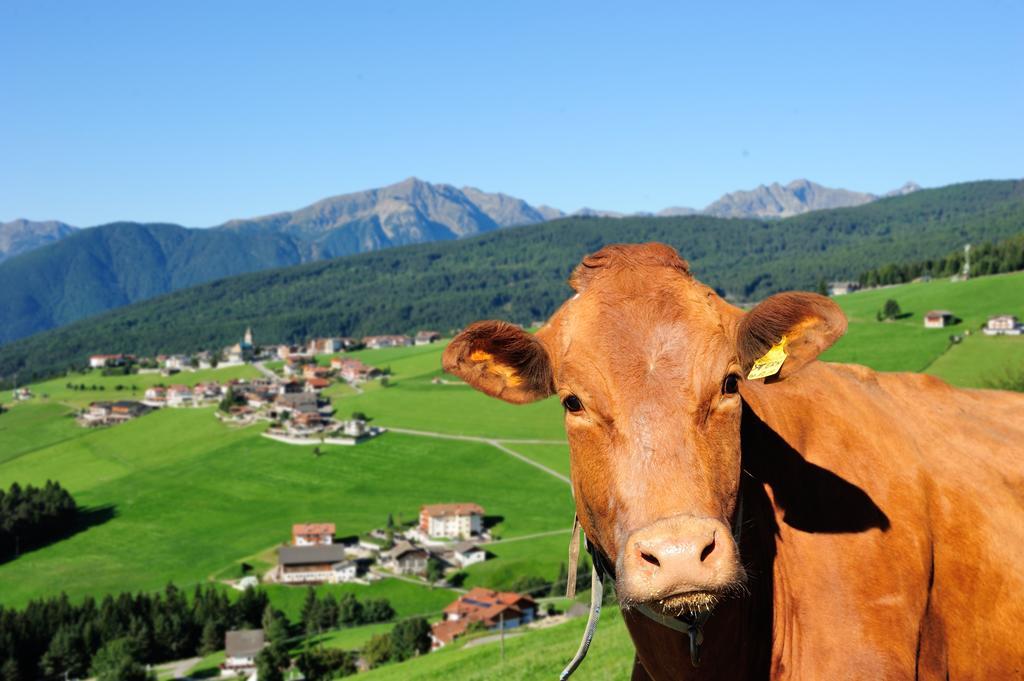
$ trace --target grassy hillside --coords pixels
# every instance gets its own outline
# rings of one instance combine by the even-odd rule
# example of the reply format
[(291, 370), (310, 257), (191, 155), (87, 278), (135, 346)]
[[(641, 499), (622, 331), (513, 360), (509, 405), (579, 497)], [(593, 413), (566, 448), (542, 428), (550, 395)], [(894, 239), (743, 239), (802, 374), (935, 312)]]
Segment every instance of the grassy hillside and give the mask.
[[(835, 298), (849, 318), (850, 326), (847, 335), (823, 356), (827, 360), (865, 364), (879, 370), (928, 372), (962, 387), (985, 387), (988, 381), (1001, 375), (1011, 366), (1024, 366), (1024, 337), (987, 337), (980, 333), (980, 328), (990, 315), (1009, 313), (1024, 318), (1024, 272), (971, 279), (965, 282), (942, 280), (907, 284), (860, 292)], [(922, 315), (933, 309), (948, 309), (963, 321), (945, 329), (924, 329)], [(889, 298), (896, 300), (906, 317), (887, 322), (876, 322), (875, 315)], [(951, 344), (949, 338), (953, 333), (965, 338), (961, 344)]]
[[(59, 479), (82, 505), (110, 508), (112, 518), (70, 538), (0, 566), (1, 604), (16, 605), (53, 591), (56, 583), (73, 597), (132, 589), (157, 589), (170, 579), (183, 586), (212, 578), (238, 577), (241, 561), (265, 568), (274, 560), (273, 547), (287, 538), (292, 522), (323, 520), (335, 521), (341, 534), (360, 533), (383, 524), (389, 512), (408, 521), (416, 517), (420, 504), (467, 499), (481, 503), (497, 523), (493, 531), (505, 539), (541, 534), (537, 539), (494, 546), (493, 553), (503, 558), (471, 569), (471, 582), (484, 583), (495, 570), (508, 583), (520, 574), (536, 574), (553, 580), (562, 557), (573, 506), (565, 483), (484, 443), (389, 433), (359, 447), (323, 447), (324, 455), (315, 459), (307, 448), (288, 446), (260, 437), (261, 426), (239, 429), (220, 424), (209, 408), (163, 410), (112, 429), (86, 430), (75, 425), (69, 414), (76, 405), (101, 397), (111, 397), (113, 381), (139, 381), (139, 388), (164, 378), (158, 376), (104, 377), (92, 373), (81, 382), (107, 386), (106, 392), (67, 390), (67, 377), (32, 386), (37, 398), (13, 405), (0, 419), (0, 486)], [(441, 345), (426, 347), (362, 352), (367, 361), (392, 368), (391, 387), (369, 387), (362, 396), (348, 390), (334, 401), (340, 414), (364, 410), (381, 426), (407, 426), (454, 434), (469, 432), (491, 438), (549, 438), (562, 442), (560, 409), (554, 400), (523, 409), (491, 400), (462, 386), (432, 385), (429, 379), (439, 372)], [(400, 614), (437, 611), (451, 600), (451, 593), (387, 580), (359, 593), (384, 596), (392, 588)], [(251, 366), (178, 374), (173, 380), (188, 383), (256, 372)], [(302, 590), (271, 586), (275, 603), (289, 612), (298, 612)]]
[(566, 276), (583, 255), (611, 242), (661, 240), (677, 247), (702, 280), (739, 299), (754, 299), (785, 288), (814, 288), (821, 279), (851, 278), (880, 262), (942, 255), (966, 241), (979, 242), (1003, 239), (1024, 229), (1024, 181), (962, 184), (885, 199), (861, 207), (815, 212), (779, 221), (726, 220), (705, 217), (604, 219), (575, 218), (497, 232), (465, 240), (407, 247), (222, 280), (135, 305), (0, 347), (0, 379), (9, 380), (16, 371), (26, 378), (54, 375), (96, 351), (148, 353), (216, 348), (236, 339), (240, 329), (253, 324), (259, 340), (271, 342), (302, 339), (310, 335), (404, 332), (424, 328), (449, 330), (480, 318), (501, 317), (524, 323), (547, 317), (567, 296)]
[[(558, 626), (506, 639), (504, 661), (498, 643), (494, 642), (469, 648), (460, 646), (442, 649), (436, 653), (398, 664), (387, 665), (359, 677), (368, 681), (396, 681), (408, 679), (423, 681), (448, 681), (453, 678), (462, 681), (489, 681), (496, 678), (505, 681), (522, 681), (538, 679), (555, 679), (576, 650), (585, 625), (585, 618), (578, 618)], [(629, 679), (632, 670), (634, 651), (622, 618), (616, 607), (603, 610), (601, 621), (586, 660), (572, 678), (583, 680)]]

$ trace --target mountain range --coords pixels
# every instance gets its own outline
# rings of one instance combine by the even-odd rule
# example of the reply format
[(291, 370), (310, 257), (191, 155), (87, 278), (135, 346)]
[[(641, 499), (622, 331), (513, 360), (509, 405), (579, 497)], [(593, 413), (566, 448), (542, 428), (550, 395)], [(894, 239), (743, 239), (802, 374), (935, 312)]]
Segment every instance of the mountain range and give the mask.
[[(513, 226), (529, 225), (566, 217), (562, 211), (546, 206), (535, 206), (513, 196), (409, 178), (394, 185), (324, 199), (301, 209), (252, 218), (232, 220), (213, 228), (191, 229), (171, 224), (114, 223), (80, 230), (61, 222), (34, 222), (18, 220), (0, 225), (0, 289), (6, 293), (0, 303), (0, 344), (128, 304), (223, 277), (412, 244), (459, 239)], [(706, 208), (703, 214), (727, 217), (783, 217), (820, 209), (862, 204), (877, 199), (874, 195), (831, 189), (802, 179), (784, 186), (776, 185), (726, 195)], [(625, 217), (618, 213), (581, 208), (576, 217)], [(661, 215), (697, 214), (687, 208), (662, 211)]]
[[(107, 352), (151, 354), (216, 348), (235, 341), (246, 326), (253, 325), (259, 343), (293, 342), (313, 336), (409, 332), (428, 327), (446, 332), (479, 318), (501, 318), (526, 323), (546, 318), (567, 296), (566, 277), (583, 255), (613, 242), (661, 241), (677, 247), (699, 278), (733, 300), (756, 300), (782, 289), (817, 289), (828, 279), (848, 279), (883, 264), (942, 258), (967, 242), (978, 244), (1002, 240), (1024, 231), (1024, 180), (976, 182), (923, 190), (854, 207), (817, 211), (778, 220), (726, 219), (707, 216), (599, 218), (572, 217), (511, 229), (500, 229), (462, 239), (412, 245), (225, 278), (118, 309), (0, 346), (0, 382), (16, 373), (21, 382), (80, 365), (90, 353)], [(7, 304), (23, 296), (5, 294), (11, 281), (0, 282), (0, 319), (32, 311)], [(68, 292), (89, 301), (88, 277), (78, 286), (68, 284)], [(160, 262), (137, 269), (135, 283), (147, 282), (146, 273)], [(52, 272), (49, 276), (75, 280), (78, 273)], [(59, 244), (10, 260), (9, 264), (27, 259)]]
[(24, 219), (17, 219), (9, 222), (0, 223), (0, 262), (20, 254), (60, 240), (74, 232), (76, 228), (58, 221), (49, 221), (37, 222)]

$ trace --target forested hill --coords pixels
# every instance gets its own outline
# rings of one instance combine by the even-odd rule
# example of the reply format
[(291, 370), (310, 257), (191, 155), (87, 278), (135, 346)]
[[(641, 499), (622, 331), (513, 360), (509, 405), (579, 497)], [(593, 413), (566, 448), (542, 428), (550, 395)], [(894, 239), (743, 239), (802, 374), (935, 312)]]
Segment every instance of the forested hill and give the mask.
[(16, 371), (21, 382), (82, 364), (88, 354), (98, 352), (132, 352), (140, 354), (207, 349), (234, 342), (247, 325), (253, 326), (259, 343), (298, 340), (312, 335), (408, 332), (425, 327), (446, 331), (480, 318), (497, 317), (525, 323), (547, 317), (567, 296), (566, 276), (583, 255), (608, 243), (659, 240), (677, 247), (691, 263), (696, 276), (736, 299), (755, 299), (780, 290), (815, 287), (821, 279), (852, 278), (878, 264), (941, 256), (966, 242), (997, 241), (1024, 230), (1024, 181), (989, 181), (948, 186), (885, 199), (858, 207), (816, 212), (774, 221), (733, 220), (696, 216), (669, 218), (570, 218), (454, 241), (411, 246), (224, 279), (143, 302), (0, 347), (0, 377), (9, 380)]

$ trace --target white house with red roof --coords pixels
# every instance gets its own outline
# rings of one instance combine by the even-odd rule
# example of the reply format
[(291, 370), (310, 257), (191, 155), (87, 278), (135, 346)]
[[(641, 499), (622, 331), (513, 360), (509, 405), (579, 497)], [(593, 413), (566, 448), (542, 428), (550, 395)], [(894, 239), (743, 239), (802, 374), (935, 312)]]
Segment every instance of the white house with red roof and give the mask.
[(292, 544), (296, 546), (329, 545), (333, 544), (336, 527), (335, 523), (307, 523), (305, 524), (294, 524), (292, 528)]
[(484, 509), (476, 503), (449, 503), (422, 506), (419, 521), (419, 530), (429, 537), (436, 538), (467, 539), (474, 535), (480, 535), (483, 531), (483, 521)]

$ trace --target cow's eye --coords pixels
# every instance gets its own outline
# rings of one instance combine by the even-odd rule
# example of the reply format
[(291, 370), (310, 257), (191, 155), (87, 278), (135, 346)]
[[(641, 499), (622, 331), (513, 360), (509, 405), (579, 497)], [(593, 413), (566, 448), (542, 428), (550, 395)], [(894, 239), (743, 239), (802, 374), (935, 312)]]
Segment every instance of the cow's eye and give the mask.
[(729, 395), (735, 394), (738, 392), (739, 382), (738, 376), (734, 374), (730, 374), (724, 379), (722, 387), (722, 394)]
[(576, 413), (582, 411), (583, 407), (582, 403), (576, 395), (572, 395), (570, 394), (562, 400), (562, 405), (567, 411)]

